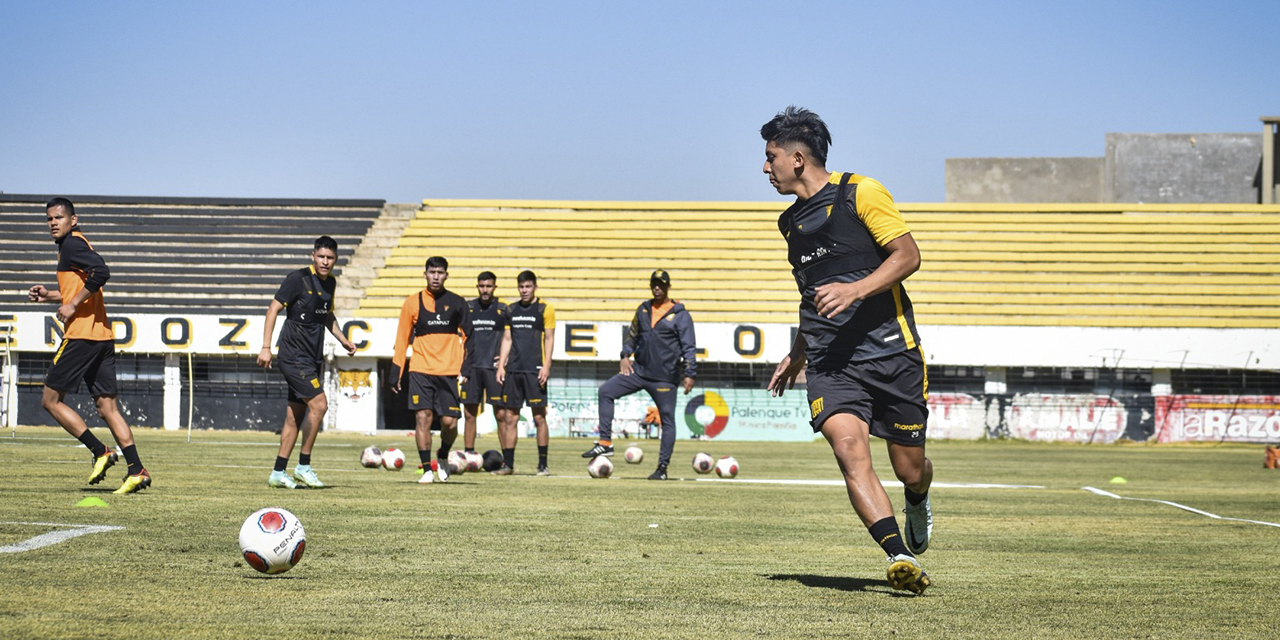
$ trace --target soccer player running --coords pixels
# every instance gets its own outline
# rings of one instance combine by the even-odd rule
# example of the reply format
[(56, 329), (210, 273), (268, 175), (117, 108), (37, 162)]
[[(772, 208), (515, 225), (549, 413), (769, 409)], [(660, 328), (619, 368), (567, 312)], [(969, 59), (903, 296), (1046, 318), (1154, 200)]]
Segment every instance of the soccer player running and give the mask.
[[(805, 368), (812, 428), (826, 437), (840, 466), (853, 508), (889, 558), (888, 579), (892, 588), (921, 594), (931, 583), (915, 556), (926, 551), (933, 523), (928, 494), (933, 474), (932, 462), (925, 456), (927, 377), (911, 304), (901, 283), (920, 266), (919, 250), (889, 193), (875, 180), (858, 174), (829, 172), (824, 166), (831, 138), (825, 123), (814, 112), (790, 106), (760, 128), (766, 146), (763, 170), (778, 192), (798, 198), (779, 218), (779, 228), (787, 243), (788, 255), (801, 294), (799, 330), (789, 355), (779, 363), (767, 386), (775, 397), (792, 387), (801, 370)], [(891, 502), (872, 467), (869, 438), (873, 435), (886, 440), (891, 465), (905, 488), (905, 545), (893, 513)]]
[(115, 494), (133, 493), (151, 486), (151, 477), (140, 461), (131, 430), (118, 409), (114, 333), (106, 315), (102, 288), (111, 275), (108, 267), (80, 230), (73, 202), (59, 196), (46, 204), (46, 219), (53, 239), (59, 248), (56, 272), (58, 290), (52, 291), (41, 285), (33, 285), (28, 291), (28, 301), (60, 303), (54, 315), (63, 325), (62, 340), (47, 374), (42, 396), (42, 406), (67, 432), (77, 438), (92, 454), (92, 469), (87, 482), (92, 485), (101, 481), (119, 457), (95, 436), (78, 413), (63, 401), (67, 392), (77, 389), (82, 379), (94, 399), (96, 410), (110, 430), (128, 465), (128, 472)]
[[(294, 489), (300, 484), (307, 487), (320, 488), (324, 486), (311, 467), (311, 453), (328, 406), (321, 379), (324, 366), (323, 346), (326, 328), (352, 356), (358, 348), (341, 332), (332, 311), (337, 282), (332, 270), (337, 260), (337, 242), (329, 236), (322, 236), (315, 241), (310, 255), (311, 265), (291, 272), (286, 276), (266, 311), (262, 346), (256, 364), (269, 369), (276, 362), (288, 386), (287, 406), (277, 457), (267, 483), (270, 487)], [(300, 453), (292, 478), (284, 473), (299, 433), (299, 425), (303, 425)], [(278, 355), (273, 359), (270, 344), (277, 318), (282, 310), (286, 311), (286, 318), (277, 342)]]
[[(415, 437), (423, 473), (418, 482), (424, 484), (433, 483), (433, 471), (441, 483), (449, 479), (447, 457), (457, 435), (457, 419), (461, 416), (458, 395), (458, 380), (464, 357), (464, 341), (469, 320), (469, 309), (466, 300), (445, 288), (448, 272), (448, 262), (444, 257), (434, 256), (426, 261), (424, 275), (426, 286), (423, 290), (407, 296), (402, 307), (396, 332), (395, 350), (389, 379), (393, 390), (399, 394), (407, 351), (412, 345), (412, 355), (408, 364), (408, 408), (415, 414)], [(434, 461), (431, 457), (432, 436), (430, 427), (438, 416), (440, 425), (441, 445)]]
[(653, 298), (639, 304), (621, 352), (620, 372), (601, 385), (598, 393), (599, 419), (599, 441), (581, 457), (613, 456), (614, 450), (611, 439), (615, 400), (641, 390), (646, 391), (657, 405), (661, 432), (659, 461), (656, 470), (647, 478), (651, 480), (665, 480), (675, 441), (674, 411), (677, 397), (676, 386), (682, 387), (686, 396), (692, 390), (696, 373), (696, 341), (693, 321), (682, 303), (669, 299), (670, 275), (662, 269), (651, 273), (649, 283)]
[(530, 408), (535, 426), (539, 459), (537, 476), (550, 476), (547, 461), (549, 436), (546, 418), (546, 385), (549, 378), (554, 344), (555, 320), (553, 307), (537, 298), (537, 277), (532, 271), (524, 270), (517, 277), (519, 301), (508, 305), (496, 377), (502, 388), (501, 400), (497, 404), (498, 435), (504, 462), (500, 468), (492, 472), (496, 475), (511, 475), (514, 471), (514, 455), (518, 434), (517, 425), (521, 408), (527, 404)]
[(497, 381), (496, 370), (503, 333), (504, 319), (507, 305), (495, 298), (496, 277), (492, 272), (484, 271), (478, 275), (476, 288), (479, 296), (469, 301), (470, 326), (465, 344), (465, 353), (461, 374), (461, 396), (464, 418), (464, 451), (474, 452), (477, 416), (482, 412), (482, 403), (486, 401), (492, 405), (500, 400), (502, 387)]

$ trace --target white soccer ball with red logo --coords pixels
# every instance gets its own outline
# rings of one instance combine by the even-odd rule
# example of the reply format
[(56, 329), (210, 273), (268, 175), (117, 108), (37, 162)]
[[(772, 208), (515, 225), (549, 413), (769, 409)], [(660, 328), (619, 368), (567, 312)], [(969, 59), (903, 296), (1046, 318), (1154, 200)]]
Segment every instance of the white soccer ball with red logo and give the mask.
[(715, 460), (709, 454), (702, 452), (698, 452), (693, 458), (692, 464), (694, 471), (700, 474), (710, 473), (716, 464)]
[(633, 464), (638, 464), (643, 460), (644, 454), (643, 449), (636, 445), (631, 445), (625, 449), (623, 456), (626, 462)]
[(451, 466), (450, 473), (461, 475), (468, 470), (468, 464), (464, 452), (457, 450), (451, 450), (447, 457), (447, 461)]
[(596, 478), (608, 478), (614, 470), (614, 466), (612, 462), (608, 457), (602, 456), (596, 456), (588, 465), (588, 472), (591, 477)]
[(466, 465), (467, 471), (480, 471), (483, 466), (483, 457), (480, 453), (473, 451), (464, 452), (464, 458), (466, 461)]
[(736, 476), (739, 470), (739, 466), (736, 459), (730, 456), (725, 456), (716, 461), (715, 470), (717, 476), (724, 478), (732, 478)]
[(377, 446), (370, 446), (365, 448), (362, 452), (360, 460), (362, 465), (367, 468), (376, 468), (382, 465), (382, 452)]
[(299, 520), (289, 511), (276, 507), (268, 507), (254, 512), (243, 523), (238, 537), (244, 560), (257, 571), (268, 574), (275, 574), (287, 571), (300, 562), (306, 546), (305, 530)]
[(385, 450), (382, 454), (382, 464), (385, 469), (398, 471), (402, 469), (405, 463), (405, 456), (403, 452), (396, 448), (392, 447)]

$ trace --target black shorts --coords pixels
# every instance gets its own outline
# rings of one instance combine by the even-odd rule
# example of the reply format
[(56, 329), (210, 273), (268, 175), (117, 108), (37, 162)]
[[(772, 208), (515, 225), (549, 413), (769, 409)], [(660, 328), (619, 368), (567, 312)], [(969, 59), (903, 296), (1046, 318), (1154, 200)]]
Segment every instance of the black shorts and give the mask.
[(431, 410), (436, 416), (457, 418), (461, 416), (458, 394), (457, 376), (441, 376), (410, 372), (408, 383), (407, 406), (410, 411)]
[(302, 364), (277, 360), (276, 365), (284, 377), (289, 388), (288, 397), (288, 403), (304, 403), (308, 400), (324, 393), (322, 378), (323, 364)]
[(899, 444), (917, 446), (924, 445), (927, 429), (927, 375), (920, 348), (873, 360), (847, 363), (840, 371), (807, 371), (807, 385), (811, 414), (811, 425), (815, 433), (820, 431), (826, 420), (837, 413), (849, 413), (869, 424), (871, 435)]
[(82, 379), (93, 397), (108, 396), (117, 396), (115, 348), (114, 340), (99, 341), (79, 339), (64, 339), (54, 357), (52, 365), (48, 371), (44, 385), (59, 392), (71, 392), (76, 390)]
[(497, 382), (496, 371), (492, 369), (475, 368), (472, 375), (461, 386), (460, 399), (463, 404), (480, 404), (486, 401), (491, 404), (499, 403), (502, 395), (502, 386)]
[(538, 382), (538, 374), (531, 372), (507, 372), (502, 388), (501, 401), (492, 403), (496, 406), (514, 410), (518, 410), (526, 404), (531, 408), (541, 408), (546, 406), (546, 388)]

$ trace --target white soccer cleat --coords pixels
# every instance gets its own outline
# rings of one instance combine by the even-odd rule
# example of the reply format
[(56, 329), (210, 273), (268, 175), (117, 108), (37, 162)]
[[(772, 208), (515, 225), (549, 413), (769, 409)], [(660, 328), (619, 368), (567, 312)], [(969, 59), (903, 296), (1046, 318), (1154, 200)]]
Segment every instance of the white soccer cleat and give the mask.
[(282, 471), (273, 471), (268, 480), (269, 487), (276, 488), (295, 489), (298, 485)]
[(905, 515), (905, 542), (908, 549), (914, 554), (919, 555), (924, 553), (928, 548), (933, 526), (930, 499), (927, 495), (925, 499), (915, 506), (908, 505), (903, 511)]
[(423, 472), (417, 483), (422, 484), (431, 484), (434, 480), (434, 475), (428, 464), (428, 466), (423, 466)]
[[(437, 461), (436, 467), (436, 472), (440, 482), (447, 482), (450, 476), (448, 469), (449, 464), (444, 461)], [(424, 476), (429, 476), (431, 472), (424, 470)]]
[(309, 465), (305, 466), (300, 465), (294, 469), (293, 477), (297, 484), (307, 487), (316, 488), (323, 488), (325, 485), (319, 479), (315, 473)]

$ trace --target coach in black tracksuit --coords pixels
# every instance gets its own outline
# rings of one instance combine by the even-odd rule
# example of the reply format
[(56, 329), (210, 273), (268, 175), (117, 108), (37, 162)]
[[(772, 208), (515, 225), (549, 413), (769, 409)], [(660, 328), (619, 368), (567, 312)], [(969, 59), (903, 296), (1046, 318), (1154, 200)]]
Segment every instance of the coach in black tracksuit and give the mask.
[(690, 394), (696, 375), (696, 341), (693, 321), (683, 304), (668, 297), (670, 278), (666, 271), (658, 270), (652, 273), (650, 283), (653, 299), (639, 304), (621, 352), (620, 372), (599, 388), (599, 442), (582, 457), (609, 456), (613, 454), (611, 432), (615, 400), (641, 390), (648, 392), (658, 408), (661, 422), (661, 435), (658, 467), (648, 479), (665, 480), (675, 441), (675, 422), (674, 415), (677, 385)]

